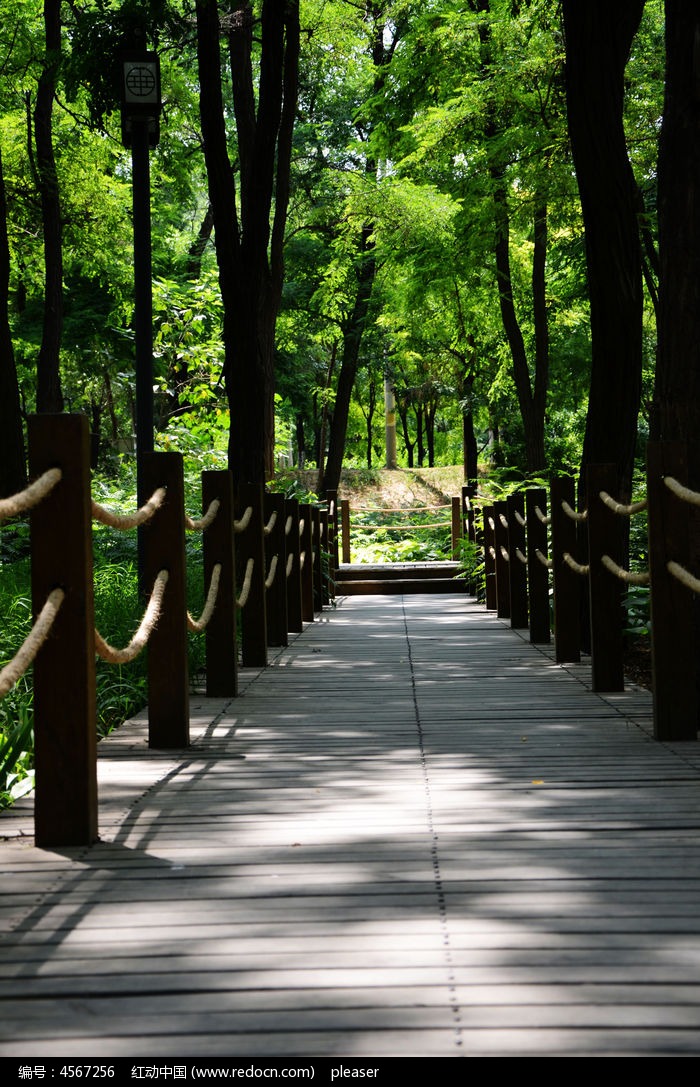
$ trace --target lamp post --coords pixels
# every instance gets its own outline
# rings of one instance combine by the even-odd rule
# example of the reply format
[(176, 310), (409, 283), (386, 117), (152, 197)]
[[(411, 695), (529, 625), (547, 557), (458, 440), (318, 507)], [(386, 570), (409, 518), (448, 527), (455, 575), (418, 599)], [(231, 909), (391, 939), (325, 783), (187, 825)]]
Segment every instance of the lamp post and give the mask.
[[(161, 104), (159, 59), (155, 52), (142, 49), (127, 53), (122, 56), (121, 111), (122, 143), (132, 151), (132, 180), (134, 259), (134, 302), (137, 489), (139, 505), (146, 501), (143, 484), (143, 454), (153, 452), (153, 359), (150, 183), (149, 150), (157, 146), (160, 134), (159, 119)], [(142, 541), (139, 533), (139, 578), (141, 589), (145, 589), (143, 582)]]

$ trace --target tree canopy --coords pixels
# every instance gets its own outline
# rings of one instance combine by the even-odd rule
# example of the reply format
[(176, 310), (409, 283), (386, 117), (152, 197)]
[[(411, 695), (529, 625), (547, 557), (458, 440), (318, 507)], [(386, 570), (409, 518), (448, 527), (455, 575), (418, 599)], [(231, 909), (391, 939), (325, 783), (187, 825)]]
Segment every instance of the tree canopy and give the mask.
[(687, 436), (699, 411), (695, 355), (700, 280), (695, 199), (698, 109), (691, 47), (699, 31), (694, 6), (679, 0), (552, 5), (544, 0), (162, 0), (45, 0), (4, 4), (0, 48), (0, 489), (7, 494), (25, 478), (23, 424), (30, 411), (85, 410), (91, 418), (94, 462), (111, 469), (133, 449), (134, 410), (131, 161), (119, 138), (119, 50), (145, 40), (162, 58), (161, 144), (151, 153), (154, 293), (155, 417), (161, 445), (227, 457), (237, 483), (268, 481), (281, 464), (315, 465), (321, 488), (336, 488), (342, 464), (372, 464), (384, 458), (382, 402), (385, 380), (395, 389), (401, 463), (460, 462), (474, 479), (477, 456), (521, 476), (568, 470), (602, 459), (618, 463), (621, 490), (630, 488), (638, 435)]

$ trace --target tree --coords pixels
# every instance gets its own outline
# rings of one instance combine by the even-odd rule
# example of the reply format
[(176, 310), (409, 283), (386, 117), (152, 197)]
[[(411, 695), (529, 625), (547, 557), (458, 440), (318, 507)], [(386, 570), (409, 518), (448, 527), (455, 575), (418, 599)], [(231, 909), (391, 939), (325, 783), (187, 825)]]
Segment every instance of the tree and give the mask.
[(700, 12), (696, 5), (682, 0), (666, 0), (666, 78), (658, 173), (660, 265), (658, 335), (658, 352), (651, 435), (662, 440), (697, 441), (700, 430), (700, 100), (698, 96), (698, 43), (700, 39)]
[(581, 484), (584, 488), (587, 463), (616, 463), (620, 495), (630, 493), (641, 391), (643, 285), (638, 216), (639, 206), (638, 190), (628, 156), (623, 120), (625, 67), (644, 8), (644, 0), (621, 0), (613, 6), (602, 0), (582, 4), (575, 0), (562, 0), (566, 41), (566, 79), (569, 131), (585, 227), (592, 344), (591, 380), (587, 421), (582, 458)]
[[(256, 15), (251, 0), (233, 0), (221, 24), (216, 0), (197, 0), (198, 56), (201, 122), (209, 191), (215, 227), (215, 241), (224, 314), (223, 333), (225, 354), (224, 377), (230, 408), (229, 460), (236, 486), (243, 482), (263, 482), (273, 471), (274, 427), (274, 336), (284, 277), (283, 246), (289, 198), (290, 164), (298, 79), (299, 37), (299, 0), (263, 0), (259, 19), (260, 47), (257, 96), (254, 75), (254, 30)], [(228, 44), (237, 141), (238, 183), (229, 154), (219, 41), (223, 30)]]
[(23, 488), (26, 478), (20, 400), (8, 312), (9, 283), (10, 279), (10, 255), (7, 233), (7, 209), (2, 159), (0, 154), (0, 496), (5, 497)]

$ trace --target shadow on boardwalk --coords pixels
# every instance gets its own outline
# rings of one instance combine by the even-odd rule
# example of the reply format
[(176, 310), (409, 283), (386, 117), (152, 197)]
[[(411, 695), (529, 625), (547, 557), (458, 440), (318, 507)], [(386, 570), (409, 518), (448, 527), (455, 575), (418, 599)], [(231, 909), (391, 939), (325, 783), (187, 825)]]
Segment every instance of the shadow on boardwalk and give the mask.
[[(0, 1055), (136, 1057), (461, 1055), (690, 1054), (700, 1052), (700, 760), (694, 744), (663, 746), (650, 741), (650, 697), (642, 692), (600, 697), (585, 688), (586, 667), (564, 669), (465, 597), (354, 597), (305, 631), (264, 673), (248, 675), (243, 696), (233, 702), (199, 699), (193, 706), (194, 746), (179, 756), (146, 752), (143, 721), (134, 720), (100, 746), (101, 842), (86, 850), (40, 851), (19, 837), (3, 847)], [(21, 829), (22, 811), (4, 820), (7, 834)]]

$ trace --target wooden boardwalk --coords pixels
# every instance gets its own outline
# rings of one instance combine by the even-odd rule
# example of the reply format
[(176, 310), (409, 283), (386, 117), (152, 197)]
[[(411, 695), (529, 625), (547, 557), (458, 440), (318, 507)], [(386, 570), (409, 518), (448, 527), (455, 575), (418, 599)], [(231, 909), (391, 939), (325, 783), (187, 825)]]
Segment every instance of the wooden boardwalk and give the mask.
[(26, 808), (0, 820), (8, 839), (1, 846), (0, 1055), (28, 1058), (283, 1056), (700, 1054), (700, 754), (695, 744), (663, 746), (650, 741), (650, 698), (642, 692), (600, 697), (586, 689), (586, 666), (562, 667), (465, 596), (354, 597), (309, 627), (263, 673), (248, 673), (243, 696), (233, 702), (199, 699), (193, 703), (194, 746), (179, 755), (146, 752), (143, 723), (137, 719), (100, 746), (101, 842), (88, 849), (40, 851), (27, 838)]

